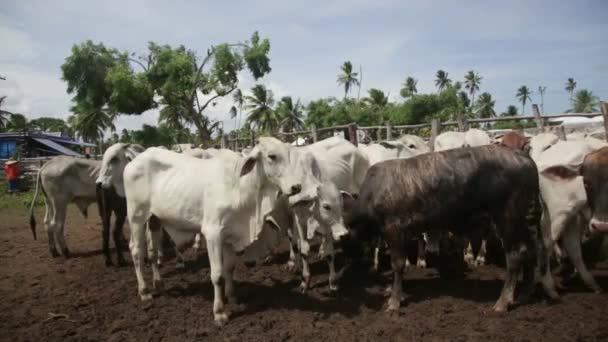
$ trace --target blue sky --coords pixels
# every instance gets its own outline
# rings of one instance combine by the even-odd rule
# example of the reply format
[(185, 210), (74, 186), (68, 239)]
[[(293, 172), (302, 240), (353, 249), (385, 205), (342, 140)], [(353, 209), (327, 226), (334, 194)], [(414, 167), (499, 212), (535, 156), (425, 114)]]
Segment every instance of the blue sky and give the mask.
[[(496, 112), (501, 112), (510, 104), (516, 104), (515, 93), (519, 86), (526, 85), (534, 90), (533, 103), (539, 103), (538, 85), (546, 86), (545, 113), (563, 112), (569, 106), (564, 84), (568, 77), (576, 78), (579, 88), (588, 88), (603, 100), (608, 100), (608, 22), (604, 19), (608, 9), (608, 1), (424, 1), (356, 0), (294, 1), (282, 0), (234, 1), (164, 1), (148, 0), (62, 1), (4, 0), (0, 10), (0, 74), (8, 79), (0, 82), (0, 95), (8, 95), (7, 109), (25, 114), (31, 118), (42, 116), (68, 117), (70, 100), (60, 73), (60, 67), (73, 44), (89, 39), (123, 50), (144, 52), (148, 41), (173, 45), (182, 44), (203, 54), (210, 44), (241, 41), (249, 38), (254, 29), (271, 40), (271, 73), (260, 81), (272, 89), (277, 99), (284, 95), (291, 95), (305, 102), (321, 97), (343, 95), (336, 82), (339, 67), (346, 59), (363, 68), (362, 95), (370, 87), (378, 88), (390, 94), (391, 99), (401, 101), (397, 93), (407, 75), (417, 78), (419, 92), (433, 92), (435, 74), (438, 69), (446, 70), (452, 79), (461, 80), (467, 71), (473, 69), (483, 77), (481, 91), (488, 91), (496, 98)], [(139, 116), (123, 116), (118, 119), (117, 128), (139, 128), (142, 123), (156, 123), (158, 113), (151, 111)], [(227, 113), (231, 103), (227, 98), (219, 102), (207, 115), (224, 121), (227, 129), (234, 125)], [(250, 88), (255, 82), (244, 72), (241, 77), (242, 88)]]

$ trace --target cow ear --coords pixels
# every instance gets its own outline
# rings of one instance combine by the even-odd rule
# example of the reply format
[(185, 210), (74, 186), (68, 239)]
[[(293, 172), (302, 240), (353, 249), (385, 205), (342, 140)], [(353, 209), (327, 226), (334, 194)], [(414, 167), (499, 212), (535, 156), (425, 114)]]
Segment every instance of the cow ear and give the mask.
[(380, 145), (388, 149), (394, 149), (398, 148), (398, 143), (387, 141), (386, 141), (379, 142)]
[(546, 169), (541, 172), (541, 175), (553, 180), (559, 180), (561, 179), (570, 180), (580, 175), (580, 166), (562, 165), (556, 165), (558, 166), (553, 166)]
[(248, 174), (248, 173), (252, 171), (257, 161), (257, 157), (255, 156), (251, 156), (247, 158), (241, 169), (240, 176), (241, 177)]
[(311, 152), (307, 152), (305, 156), (305, 167), (309, 169), (314, 177), (319, 180), (321, 178), (321, 174), (319, 165), (317, 160)]

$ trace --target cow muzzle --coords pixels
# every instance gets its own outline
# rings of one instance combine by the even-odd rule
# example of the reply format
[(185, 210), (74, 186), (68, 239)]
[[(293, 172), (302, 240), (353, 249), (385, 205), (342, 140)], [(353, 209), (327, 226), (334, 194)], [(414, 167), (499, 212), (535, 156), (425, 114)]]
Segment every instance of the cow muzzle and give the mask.
[(333, 224), (330, 229), (334, 241), (339, 241), (342, 237), (347, 235), (349, 233), (345, 226), (341, 224)]
[(594, 218), (590, 221), (589, 225), (591, 232), (593, 232), (608, 233), (608, 222), (599, 220), (595, 218)]
[(286, 187), (286, 189), (283, 189), (282, 192), (286, 194), (287, 196), (291, 196), (300, 193), (302, 189), (302, 185), (300, 183), (296, 183)]

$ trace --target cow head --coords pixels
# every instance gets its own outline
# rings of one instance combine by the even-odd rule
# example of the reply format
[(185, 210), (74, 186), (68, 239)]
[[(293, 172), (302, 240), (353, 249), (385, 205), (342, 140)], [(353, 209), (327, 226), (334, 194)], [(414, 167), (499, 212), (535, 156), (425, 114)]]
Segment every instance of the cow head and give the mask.
[(109, 147), (104, 153), (102, 160), (101, 169), (96, 182), (106, 189), (114, 186), (116, 192), (120, 197), (125, 197), (123, 178), (123, 172), (127, 164), (139, 154), (144, 151), (143, 147), (136, 144), (128, 144), (118, 143)]
[(526, 137), (518, 132), (513, 131), (499, 137), (496, 137), (494, 143), (503, 146), (507, 147), (512, 149), (519, 150), (529, 153), (530, 151), (530, 138)]
[(552, 146), (560, 140), (555, 134), (551, 133), (540, 133), (530, 139), (529, 144), (529, 153), (531, 158), (535, 161), (538, 159), (541, 154)]
[(608, 147), (604, 147), (594, 152), (587, 154), (581, 166), (560, 165), (549, 167), (541, 172), (542, 175), (553, 179), (573, 180), (577, 177), (582, 177), (588, 205), (592, 215), (589, 226), (592, 231), (604, 232), (608, 233)]
[(281, 192), (289, 196), (299, 193), (302, 188), (301, 182), (299, 181), (294, 167), (291, 166), (289, 148), (276, 138), (268, 137), (261, 137), (258, 144), (252, 150), (242, 164), (240, 175), (241, 177), (249, 173), (257, 166), (258, 172), (270, 182), (279, 188)]

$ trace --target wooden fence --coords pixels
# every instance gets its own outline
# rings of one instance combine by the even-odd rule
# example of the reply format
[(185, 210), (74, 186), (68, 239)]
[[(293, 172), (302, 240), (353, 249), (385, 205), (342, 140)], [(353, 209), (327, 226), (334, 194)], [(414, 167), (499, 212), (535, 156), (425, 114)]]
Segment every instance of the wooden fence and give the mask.
[[(601, 112), (587, 113), (566, 113), (541, 115), (537, 104), (532, 104), (533, 116), (517, 116), (476, 119), (467, 119), (464, 115), (460, 115), (458, 120), (442, 122), (434, 118), (430, 123), (425, 123), (409, 125), (394, 125), (387, 123), (383, 126), (359, 126), (355, 123), (321, 128), (312, 127), (308, 130), (289, 132), (282, 132), (275, 134), (282, 140), (288, 142), (298, 142), (300, 138), (304, 140), (304, 144), (309, 144), (321, 140), (338, 132), (342, 132), (345, 138), (357, 146), (361, 136), (368, 140), (362, 143), (368, 143), (372, 141), (390, 140), (403, 134), (414, 134), (428, 138), (429, 146), (433, 149), (435, 137), (445, 130), (457, 130), (463, 132), (467, 130), (471, 124), (482, 124), (506, 121), (534, 121), (536, 128), (524, 130), (534, 134), (541, 132), (553, 131), (564, 140), (566, 133), (564, 125), (550, 126), (550, 119), (573, 117), (580, 117), (591, 118), (599, 116), (603, 116), (604, 121), (603, 126), (606, 138), (608, 135), (608, 102), (601, 102)], [(249, 138), (237, 138), (226, 135), (222, 137), (221, 147), (238, 151), (255, 145), (255, 136), (252, 132)]]

